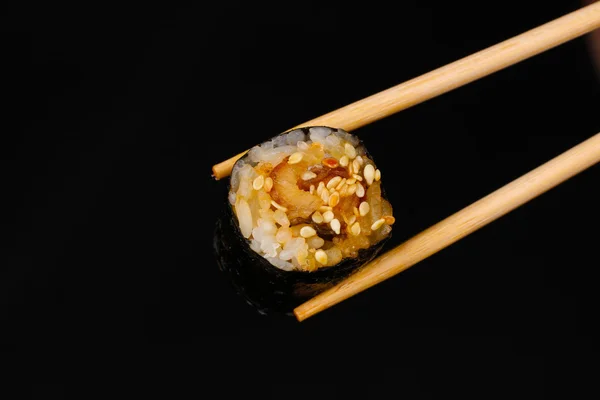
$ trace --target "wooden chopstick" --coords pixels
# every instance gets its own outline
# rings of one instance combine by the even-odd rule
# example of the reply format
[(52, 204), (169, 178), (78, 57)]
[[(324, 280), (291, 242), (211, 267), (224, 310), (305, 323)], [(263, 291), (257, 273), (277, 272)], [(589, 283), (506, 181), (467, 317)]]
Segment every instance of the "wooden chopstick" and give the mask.
[(427, 229), (367, 264), (358, 271), (333, 287), (295, 308), (294, 313), (298, 320), (302, 321), (340, 302), (401, 272), (468, 235), (595, 164), (600, 161), (600, 132), (594, 136), (456, 213)]
[[(408, 81), (296, 126), (290, 129), (306, 126), (324, 125), (351, 131), (469, 83), (592, 31), (600, 26), (600, 2), (596, 2), (507, 40), (454, 62)], [(212, 176), (218, 180), (229, 176), (236, 161), (246, 153), (245, 151), (212, 167)]]

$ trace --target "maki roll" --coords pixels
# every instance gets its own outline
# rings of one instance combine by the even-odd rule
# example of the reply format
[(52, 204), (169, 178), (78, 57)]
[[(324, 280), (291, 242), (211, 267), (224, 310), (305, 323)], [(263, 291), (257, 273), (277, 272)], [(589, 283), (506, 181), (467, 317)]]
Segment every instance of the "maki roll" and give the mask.
[(383, 190), (380, 171), (361, 140), (345, 131), (323, 126), (316, 126), (292, 130), (254, 147), (234, 164), (230, 181), (225, 215), (218, 220), (215, 235), (215, 250), (220, 269), (227, 273), (237, 292), (262, 313), (272, 312), (290, 314), (296, 306), (336, 283), (376, 256), (390, 236), (394, 219), (392, 207)]

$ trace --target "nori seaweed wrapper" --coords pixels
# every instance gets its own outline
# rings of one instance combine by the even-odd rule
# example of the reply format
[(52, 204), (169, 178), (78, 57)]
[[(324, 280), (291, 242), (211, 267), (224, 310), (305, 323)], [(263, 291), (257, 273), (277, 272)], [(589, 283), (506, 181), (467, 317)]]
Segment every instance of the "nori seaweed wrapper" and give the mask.
[[(329, 267), (323, 267), (313, 272), (299, 271), (286, 271), (276, 267), (261, 255), (251, 249), (249, 240), (244, 238), (240, 230), (237, 218), (230, 202), (225, 199), (225, 210), (217, 219), (216, 227), (214, 233), (214, 250), (219, 269), (224, 272), (238, 294), (261, 314), (280, 314), (293, 315), (293, 309), (321, 292), (331, 287), (354, 272), (359, 268), (376, 257), (392, 234), (392, 231), (382, 240), (366, 249), (359, 249), (357, 258), (346, 258), (336, 265)], [(381, 189), (382, 198), (387, 198), (382, 184)], [(368, 152), (365, 146), (365, 153), (371, 160), (375, 161)], [(302, 128), (307, 134), (310, 127)], [(238, 162), (248, 156), (244, 155)], [(227, 190), (231, 190), (230, 182)]]

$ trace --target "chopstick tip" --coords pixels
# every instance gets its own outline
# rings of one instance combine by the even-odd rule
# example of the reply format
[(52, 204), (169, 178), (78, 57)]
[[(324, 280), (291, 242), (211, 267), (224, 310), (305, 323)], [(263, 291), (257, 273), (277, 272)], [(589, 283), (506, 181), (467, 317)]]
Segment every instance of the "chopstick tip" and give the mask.
[(293, 310), (293, 313), (296, 318), (298, 322), (302, 322), (304, 319), (300, 311), (299, 312), (299, 307), (298, 307)]

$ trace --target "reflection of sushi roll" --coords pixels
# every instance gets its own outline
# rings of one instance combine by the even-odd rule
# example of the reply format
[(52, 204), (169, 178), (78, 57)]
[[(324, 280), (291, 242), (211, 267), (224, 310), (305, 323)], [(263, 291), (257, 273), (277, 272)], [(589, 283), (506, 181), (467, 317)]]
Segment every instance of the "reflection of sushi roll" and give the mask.
[(361, 265), (374, 258), (390, 235), (394, 221), (391, 204), (385, 199), (381, 183), (381, 173), (359, 139), (342, 130), (325, 127), (307, 127), (284, 133), (252, 149), (234, 165), (230, 181), (228, 215), (219, 221), (215, 238), (215, 247), (220, 267), (229, 274), (237, 290), (252, 304), (265, 313), (271, 311), (289, 313), (296, 306), (347, 276)]

